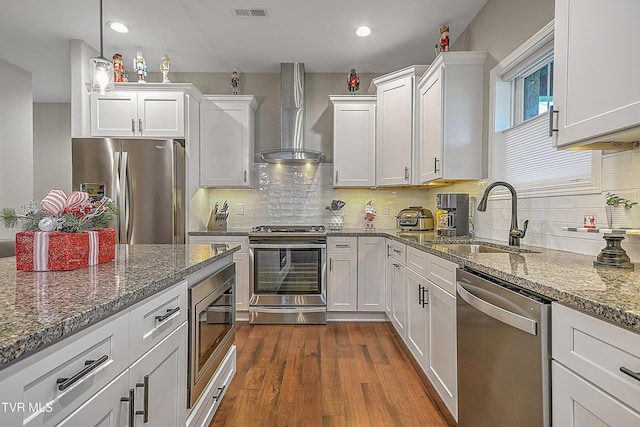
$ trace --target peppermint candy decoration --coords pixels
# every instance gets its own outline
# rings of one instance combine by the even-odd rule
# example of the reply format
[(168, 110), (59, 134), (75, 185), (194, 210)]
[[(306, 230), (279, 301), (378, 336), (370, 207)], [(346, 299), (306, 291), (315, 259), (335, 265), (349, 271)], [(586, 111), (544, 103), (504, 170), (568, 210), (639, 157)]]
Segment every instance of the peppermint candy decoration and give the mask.
[(85, 192), (74, 192), (67, 196), (65, 192), (61, 190), (50, 190), (46, 196), (43, 199), (41, 203), (43, 210), (56, 218), (60, 217), (64, 214), (65, 208), (70, 209), (82, 205), (88, 201), (90, 196)]

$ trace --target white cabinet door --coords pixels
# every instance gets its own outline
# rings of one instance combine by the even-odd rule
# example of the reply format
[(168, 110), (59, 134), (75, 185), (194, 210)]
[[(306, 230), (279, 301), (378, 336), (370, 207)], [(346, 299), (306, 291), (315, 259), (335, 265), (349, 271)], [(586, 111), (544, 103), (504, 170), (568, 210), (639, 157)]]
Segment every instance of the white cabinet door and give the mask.
[(184, 94), (181, 92), (157, 92), (139, 92), (137, 104), (138, 120), (138, 132), (139, 136), (151, 138), (181, 138), (185, 136)]
[(396, 261), (392, 261), (390, 276), (391, 278), (391, 321), (400, 336), (403, 340), (406, 340), (407, 303), (406, 266)]
[(640, 414), (567, 369), (557, 362), (553, 360), (552, 365), (552, 422), (554, 426), (571, 427), (597, 427), (620, 426), (640, 426)]
[(254, 117), (257, 104), (254, 96), (235, 96), (231, 97), (217, 96), (205, 96), (201, 103), (201, 118), (200, 175), (200, 185), (204, 187), (250, 187), (252, 183), (252, 172), (250, 167), (254, 160), (255, 143), (254, 128)]
[(130, 369), (130, 387), (136, 389), (135, 396), (135, 409), (144, 413), (136, 416), (135, 426), (155, 425), (182, 426), (186, 425), (187, 353), (187, 321), (166, 338), (132, 365)]
[(426, 329), (427, 349), (427, 376), (453, 416), (457, 421), (457, 356), (456, 333), (456, 298), (431, 282), (430, 284), (427, 298), (429, 318)]
[(119, 427), (129, 426), (129, 409), (130, 402), (121, 400), (122, 398), (129, 399), (129, 371), (127, 370), (121, 374), (108, 385), (92, 397), (79, 408), (56, 426), (59, 427), (86, 427), (90, 426), (103, 427)]
[(385, 276), (385, 308), (384, 310), (389, 320), (393, 319), (392, 318), (392, 298), (393, 294), (392, 289), (393, 289), (394, 265), (395, 260), (390, 257), (391, 248), (389, 239), (385, 239), (385, 255), (386, 259)]
[(385, 310), (385, 250), (386, 246), (384, 237), (358, 237), (357, 286), (357, 296), (358, 300), (357, 307), (358, 311), (370, 311), (381, 312)]
[(137, 108), (137, 92), (128, 92), (117, 92), (113, 95), (109, 95), (91, 94), (90, 98), (91, 132), (91, 136), (118, 137), (134, 137), (138, 135)]
[(130, 91), (120, 91), (112, 95), (91, 94), (91, 136), (118, 137), (179, 138), (185, 137), (184, 92), (154, 91), (146, 92)]
[[(555, 0), (554, 69), (554, 108), (557, 112), (557, 132), (554, 132), (554, 144), (558, 147), (564, 147), (576, 142), (608, 134), (636, 126), (635, 134), (631, 132), (623, 138), (611, 137), (598, 138), (594, 141), (637, 141), (640, 137), (640, 130), (636, 129), (640, 122), (640, 46), (640, 27), (637, 22), (640, 15), (640, 3), (636, 0), (614, 0), (607, 2), (606, 7), (598, 0)], [(594, 28), (612, 29), (613, 41)]]
[(375, 148), (376, 96), (330, 96), (333, 105), (334, 145), (333, 159), (334, 169), (334, 187), (375, 187)]
[(427, 336), (426, 330), (428, 322), (428, 300), (424, 300), (428, 297), (428, 281), (412, 270), (408, 269), (406, 275), (407, 297), (407, 303), (406, 342), (407, 346), (422, 369), (426, 370)]
[(377, 112), (376, 173), (376, 186), (382, 186), (406, 185), (411, 183), (413, 134), (413, 122), (414, 78), (411, 74), (384, 84), (377, 88), (377, 97), (378, 101)]
[(327, 280), (327, 311), (342, 311), (353, 312), (357, 311), (357, 253), (348, 253), (346, 254), (329, 254), (329, 268)]
[(427, 182), (442, 178), (442, 159), (443, 123), (442, 80), (444, 67), (438, 67), (426, 81), (420, 83), (419, 92), (419, 137), (421, 153), (420, 158), (419, 179), (421, 183)]

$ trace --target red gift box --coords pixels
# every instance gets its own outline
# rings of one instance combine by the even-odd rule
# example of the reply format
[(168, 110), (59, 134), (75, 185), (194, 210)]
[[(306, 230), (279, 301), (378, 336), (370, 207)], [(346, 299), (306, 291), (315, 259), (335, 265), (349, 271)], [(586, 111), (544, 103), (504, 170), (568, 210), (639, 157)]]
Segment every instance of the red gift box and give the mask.
[(115, 229), (102, 229), (98, 230), (79, 233), (51, 232), (20, 232), (16, 234), (16, 260), (17, 270), (38, 271), (50, 271), (71, 270), (114, 260), (115, 256)]

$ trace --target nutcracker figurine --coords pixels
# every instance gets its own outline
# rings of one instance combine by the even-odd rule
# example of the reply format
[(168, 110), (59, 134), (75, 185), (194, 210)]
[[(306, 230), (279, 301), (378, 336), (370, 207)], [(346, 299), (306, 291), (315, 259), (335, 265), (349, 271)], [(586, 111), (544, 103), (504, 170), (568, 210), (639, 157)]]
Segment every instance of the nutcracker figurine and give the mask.
[(138, 83), (145, 83), (146, 78), (147, 74), (147, 67), (144, 59), (141, 52), (137, 52), (137, 56), (134, 60), (134, 70), (138, 76)]
[(166, 55), (162, 57), (161, 62), (159, 68), (162, 74), (163, 78), (162, 83), (170, 83), (168, 76), (170, 69), (170, 61), (167, 55), (165, 54)]
[(122, 59), (122, 55), (118, 53), (117, 53), (113, 55), (114, 73), (114, 82), (123, 82), (124, 66)]
[(448, 25), (444, 25), (440, 30), (440, 52), (448, 52), (449, 50), (449, 27)]
[(354, 96), (359, 89), (360, 80), (355, 69), (356, 68), (352, 68), (349, 75), (348, 76), (348, 85), (349, 93)]
[(231, 80), (232, 94), (237, 96), (238, 92), (238, 88), (240, 80), (238, 72), (234, 69), (231, 76)]
[(364, 217), (365, 223), (365, 232), (375, 232), (376, 228), (373, 222), (377, 213), (375, 209), (372, 205), (372, 200), (369, 200), (365, 207), (365, 213)]

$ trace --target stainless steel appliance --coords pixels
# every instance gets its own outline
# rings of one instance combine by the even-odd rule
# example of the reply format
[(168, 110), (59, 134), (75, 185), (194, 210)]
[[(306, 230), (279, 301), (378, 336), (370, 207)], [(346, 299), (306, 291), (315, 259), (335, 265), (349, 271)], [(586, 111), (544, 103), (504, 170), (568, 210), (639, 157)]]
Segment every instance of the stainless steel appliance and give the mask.
[(324, 226), (255, 226), (249, 234), (251, 298), (249, 306), (250, 324), (266, 323), (286, 324), (293, 323), (325, 324), (327, 316), (326, 309), (326, 234)]
[(397, 228), (402, 230), (413, 231), (424, 231), (433, 230), (434, 226), (434, 221), (432, 212), (428, 209), (424, 208), (421, 206), (410, 206), (410, 207), (400, 210), (396, 216)]
[(436, 214), (436, 234), (443, 237), (466, 236), (469, 234), (469, 195), (465, 193), (447, 193), (436, 195), (436, 206), (438, 210)]
[(467, 268), (457, 270), (457, 314), (458, 410), (458, 426), (488, 427), (503, 426), (538, 427), (550, 425), (550, 302), (496, 278)]
[(235, 337), (235, 296), (234, 292), (235, 282), (235, 264), (232, 263), (222, 270), (197, 283), (189, 288), (189, 331), (188, 408), (192, 407), (196, 402), (227, 353), (233, 344)]
[(113, 200), (119, 206), (121, 213), (113, 225), (119, 243), (137, 244), (144, 243), (185, 243), (185, 153), (183, 141), (175, 140), (121, 139), (111, 138), (72, 139), (72, 177), (73, 189), (86, 191), (97, 197), (105, 195)]

